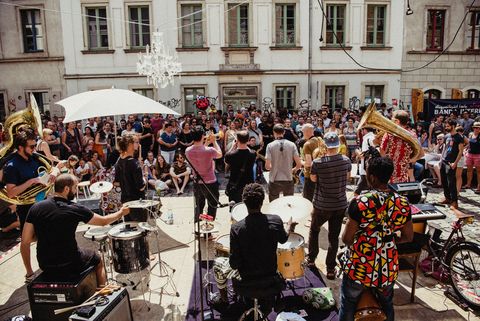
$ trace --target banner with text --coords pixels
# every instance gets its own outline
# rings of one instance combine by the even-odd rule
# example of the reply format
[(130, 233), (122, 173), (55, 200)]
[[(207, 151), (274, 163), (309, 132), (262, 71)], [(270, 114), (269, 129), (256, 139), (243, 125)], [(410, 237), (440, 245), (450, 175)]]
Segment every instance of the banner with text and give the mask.
[(464, 111), (468, 111), (474, 115), (480, 115), (480, 99), (424, 99), (424, 113), (427, 120), (433, 120), (437, 115), (441, 115), (448, 116), (451, 112), (455, 111), (459, 116)]

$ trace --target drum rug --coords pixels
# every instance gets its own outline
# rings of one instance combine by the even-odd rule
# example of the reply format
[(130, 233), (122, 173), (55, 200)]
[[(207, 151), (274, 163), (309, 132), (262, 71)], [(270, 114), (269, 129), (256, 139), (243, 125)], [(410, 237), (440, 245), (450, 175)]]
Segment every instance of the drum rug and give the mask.
[[(302, 299), (302, 295), (305, 290), (312, 288), (325, 287), (325, 284), (320, 274), (319, 270), (315, 268), (311, 269), (306, 268), (306, 279), (302, 278), (293, 282), (293, 291), (292, 284), (287, 285), (287, 288), (282, 292), (282, 296), (277, 301), (275, 305), (276, 312), (272, 311), (268, 316), (268, 320), (276, 320), (277, 314), (283, 311), (299, 313), (300, 310), (304, 310), (308, 314), (302, 318), (308, 321), (312, 320), (319, 321), (323, 320), (334, 321), (338, 320), (338, 309), (335, 308), (327, 310), (318, 310), (307, 304)], [(230, 280), (229, 279), (229, 305), (220, 308), (214, 309), (207, 304), (206, 295), (204, 289), (204, 311), (208, 313), (212, 313), (213, 317), (205, 317), (206, 320), (238, 321), (244, 311), (250, 309), (244, 302), (235, 302)], [(185, 320), (188, 321), (201, 320), (200, 309), (200, 297), (198, 279), (198, 268), (196, 268), (190, 295), (187, 313)], [(218, 290), (212, 275), (211, 279), (212, 283), (212, 292), (217, 294)], [(206, 261), (204, 261), (202, 267), (202, 274), (206, 274)], [(253, 318), (248, 318), (245, 320), (253, 320)]]

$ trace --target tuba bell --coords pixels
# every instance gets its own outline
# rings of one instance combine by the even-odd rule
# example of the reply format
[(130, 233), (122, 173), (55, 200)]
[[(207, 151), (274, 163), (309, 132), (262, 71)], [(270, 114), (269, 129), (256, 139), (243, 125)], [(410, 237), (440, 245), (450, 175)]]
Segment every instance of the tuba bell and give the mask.
[(358, 130), (359, 129), (367, 127), (376, 129), (382, 132), (386, 132), (391, 134), (403, 140), (412, 147), (412, 153), (410, 156), (411, 159), (417, 159), (421, 152), (421, 147), (419, 143), (415, 137), (411, 135), (408, 131), (401, 127), (396, 124), (382, 115), (377, 111), (374, 103), (371, 103), (365, 112), (358, 126)]
[[(12, 114), (6, 119), (4, 127), (5, 129), (5, 143), (4, 147), (0, 149), (0, 163), (2, 174), (2, 180), (3, 178), (3, 168), (15, 151), (14, 141), (16, 136), (19, 131), (29, 128), (35, 131), (36, 130), (39, 135), (42, 135), (42, 123), (37, 103), (33, 95), (31, 93), (28, 107)], [(30, 187), (20, 194), (12, 198), (8, 196), (5, 186), (0, 189), (0, 199), (10, 204), (23, 205), (32, 204), (36, 202), (37, 195), (41, 193), (47, 194), (53, 186), (52, 184), (42, 185), (44, 184), (38, 184)], [(48, 175), (52, 170), (52, 166), (49, 160), (43, 156), (37, 153), (34, 153), (33, 157), (39, 161), (42, 165), (39, 169), (39, 176), (42, 176), (44, 182), (48, 181)]]

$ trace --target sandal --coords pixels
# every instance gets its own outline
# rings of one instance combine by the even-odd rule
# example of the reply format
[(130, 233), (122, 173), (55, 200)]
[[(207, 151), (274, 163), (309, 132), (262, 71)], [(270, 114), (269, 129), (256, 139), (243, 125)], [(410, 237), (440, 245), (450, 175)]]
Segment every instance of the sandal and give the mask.
[(25, 283), (27, 284), (31, 283), (34, 279), (35, 274), (33, 273), (30, 275), (25, 275)]
[(328, 270), (326, 275), (327, 279), (332, 280), (334, 280), (336, 278), (335, 271), (336, 270)]
[(313, 261), (311, 261), (307, 259), (305, 262), (306, 266), (309, 268), (316, 268), (315, 262)]

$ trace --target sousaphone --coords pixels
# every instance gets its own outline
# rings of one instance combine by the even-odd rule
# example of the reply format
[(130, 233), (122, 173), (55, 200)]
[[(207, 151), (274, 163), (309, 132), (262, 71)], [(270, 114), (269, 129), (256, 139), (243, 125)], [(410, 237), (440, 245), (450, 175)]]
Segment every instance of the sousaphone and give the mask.
[[(0, 149), (0, 156), (1, 176), (3, 181), (3, 168), (15, 151), (14, 141), (16, 136), (19, 131), (29, 128), (35, 131), (41, 136), (43, 131), (41, 119), (37, 103), (33, 95), (31, 93), (28, 107), (12, 114), (7, 118), (4, 125), (5, 135), (4, 147)], [(22, 205), (32, 204), (37, 201), (37, 197), (40, 193), (44, 194), (48, 194), (53, 186), (53, 184), (48, 184), (48, 175), (52, 170), (52, 166), (49, 160), (42, 155), (34, 153), (33, 157), (37, 159), (42, 165), (39, 169), (39, 176), (44, 178), (46, 185), (38, 184), (32, 186), (20, 194), (12, 198), (8, 196), (5, 185), (0, 190), (0, 199), (11, 204)]]

